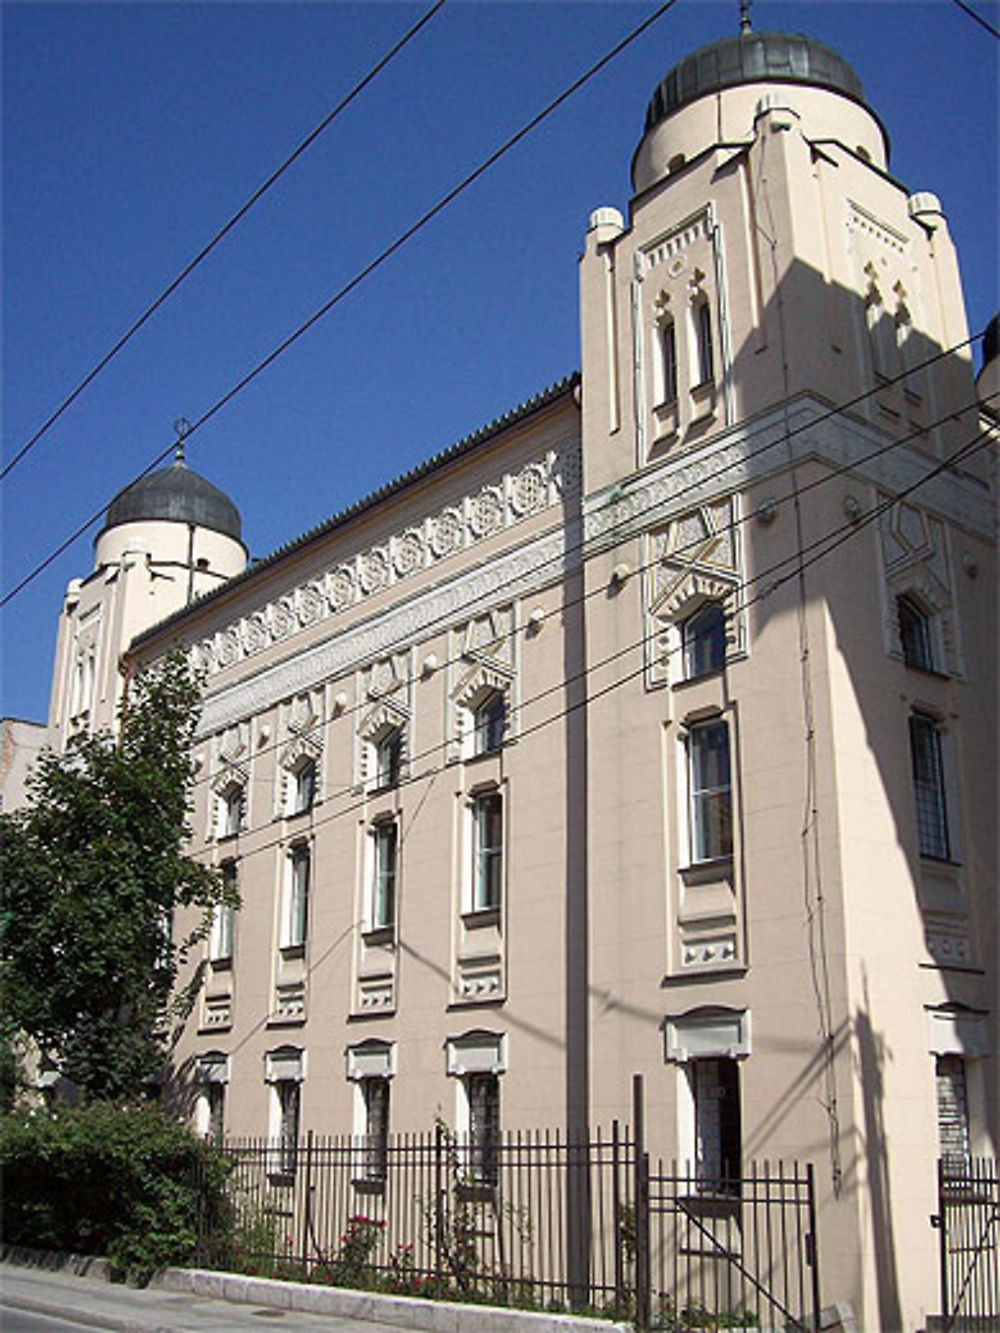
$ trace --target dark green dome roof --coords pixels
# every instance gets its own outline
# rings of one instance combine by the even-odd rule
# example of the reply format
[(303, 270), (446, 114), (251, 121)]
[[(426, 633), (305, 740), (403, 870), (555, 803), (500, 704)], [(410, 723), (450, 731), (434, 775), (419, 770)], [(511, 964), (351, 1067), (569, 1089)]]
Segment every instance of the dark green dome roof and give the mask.
[(681, 107), (704, 95), (728, 87), (757, 82), (785, 82), (814, 85), (838, 92), (867, 106), (860, 80), (849, 64), (831, 48), (809, 37), (791, 33), (746, 31), (699, 48), (680, 61), (657, 86), (647, 108), (645, 127), (647, 132)]
[(147, 520), (164, 520), (190, 523), (241, 540), (241, 518), (235, 505), (223, 492), (178, 460), (171, 465), (138, 479), (122, 490), (112, 501), (107, 511), (104, 531), (122, 524)]

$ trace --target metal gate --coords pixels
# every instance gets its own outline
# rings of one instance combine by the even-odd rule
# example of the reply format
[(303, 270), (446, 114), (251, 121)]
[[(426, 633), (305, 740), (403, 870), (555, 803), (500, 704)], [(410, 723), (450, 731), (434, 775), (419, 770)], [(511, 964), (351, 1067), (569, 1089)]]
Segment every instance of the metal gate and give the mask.
[(982, 1158), (946, 1157), (938, 1162), (938, 1212), (935, 1219), (940, 1231), (940, 1278), (942, 1309), (941, 1327), (948, 1333), (994, 1333), (1000, 1329), (1000, 1187), (997, 1159)]
[(634, 1084), (636, 1159), (635, 1204), (636, 1318), (637, 1328), (729, 1327), (742, 1324), (761, 1330), (817, 1330), (821, 1305), (814, 1176), (811, 1164), (768, 1162), (747, 1165), (739, 1177), (710, 1178), (700, 1171), (652, 1162), (644, 1148), (641, 1078)]

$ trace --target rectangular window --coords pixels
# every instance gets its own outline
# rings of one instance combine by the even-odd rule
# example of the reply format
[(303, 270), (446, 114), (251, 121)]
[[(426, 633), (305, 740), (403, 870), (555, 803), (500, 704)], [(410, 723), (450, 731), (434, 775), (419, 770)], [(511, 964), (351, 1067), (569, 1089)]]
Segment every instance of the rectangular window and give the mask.
[(965, 1062), (960, 1055), (938, 1055), (936, 1059), (936, 1079), (939, 1146), (941, 1157), (954, 1160), (968, 1158), (970, 1150), (969, 1114)]
[(662, 362), (662, 396), (661, 401), (665, 404), (674, 402), (677, 398), (678, 382), (678, 373), (676, 331), (673, 321), (669, 321), (660, 327), (660, 346)]
[(240, 831), (243, 821), (244, 792), (242, 787), (233, 787), (228, 790), (223, 798), (221, 814), (221, 836), (234, 836)]
[(706, 384), (714, 380), (714, 362), (711, 313), (708, 300), (699, 302), (695, 310), (695, 316), (697, 347), (697, 361), (699, 376), (699, 384)]
[(901, 647), (906, 665), (929, 671), (934, 670), (934, 664), (929, 619), (922, 609), (911, 597), (904, 595), (896, 599), (897, 618)]
[(726, 619), (722, 605), (716, 601), (707, 601), (681, 623), (681, 632), (684, 660), (685, 679), (692, 680), (720, 670), (725, 666), (726, 646)]
[(503, 800), (500, 792), (494, 790), (475, 796), (472, 808), (473, 829), (472, 910), (477, 911), (500, 907), (502, 895), (503, 860)]
[(371, 1181), (385, 1180), (387, 1173), (390, 1094), (390, 1081), (383, 1077), (368, 1077), (361, 1081), (360, 1088), (364, 1104), (365, 1128), (363, 1139), (361, 1169), (363, 1179)]
[(207, 1123), (206, 1136), (214, 1145), (221, 1145), (224, 1137), (224, 1118), (225, 1084), (218, 1082), (206, 1084), (204, 1091), (206, 1101)]
[(226, 905), (220, 905), (214, 909), (209, 940), (209, 960), (215, 964), (227, 963), (232, 960), (233, 948), (233, 923), (234, 913), (232, 908)]
[(398, 857), (398, 827), (395, 821), (377, 824), (372, 834), (374, 857), (370, 925), (373, 930), (389, 928), (394, 924)]
[(277, 1141), (275, 1159), (275, 1173), (287, 1176), (294, 1175), (296, 1168), (299, 1127), (300, 1103), (300, 1083), (293, 1080), (280, 1080), (272, 1084), (277, 1104)]
[(741, 1125), (739, 1067), (737, 1060), (725, 1058), (691, 1060), (689, 1067), (689, 1076), (694, 1103), (696, 1171), (699, 1190), (708, 1193), (738, 1193), (741, 1170)]
[(377, 743), (375, 752), (376, 764), (376, 786), (380, 789), (392, 788), (398, 786), (401, 774), (403, 737), (400, 729), (394, 728)]
[(940, 729), (934, 718), (915, 712), (909, 719), (912, 769), (916, 807), (919, 854), (938, 860), (950, 860), (950, 847)]
[(292, 813), (296, 814), (310, 811), (315, 801), (316, 785), (316, 762), (310, 759), (302, 762), (295, 771)]
[(281, 947), (290, 949), (303, 947), (307, 937), (308, 903), (310, 883), (310, 850), (304, 846), (295, 846), (287, 856), (287, 869), (286, 894)]
[(464, 1080), (468, 1106), (469, 1135), (468, 1140), (468, 1175), (471, 1182), (494, 1186), (498, 1180), (500, 1116), (499, 1076), (489, 1073), (468, 1074)]
[(499, 749), (503, 745), (507, 722), (507, 703), (504, 694), (499, 691), (494, 691), (474, 710), (474, 754), (479, 755), (491, 753)]
[(690, 858), (694, 863), (732, 856), (732, 800), (730, 770), (729, 734), (727, 724), (719, 719), (692, 725), (687, 738)]

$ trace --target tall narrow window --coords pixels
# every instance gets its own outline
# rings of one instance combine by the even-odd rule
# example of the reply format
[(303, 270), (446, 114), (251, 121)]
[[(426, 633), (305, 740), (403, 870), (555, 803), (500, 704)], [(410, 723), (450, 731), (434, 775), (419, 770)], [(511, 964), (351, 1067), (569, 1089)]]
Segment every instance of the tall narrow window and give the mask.
[(282, 948), (294, 949), (304, 946), (307, 936), (308, 904), (311, 865), (309, 848), (303, 845), (295, 845), (287, 857), (287, 874), (285, 908), (283, 926)]
[(727, 724), (719, 719), (692, 725), (687, 738), (688, 757), (689, 819), (691, 862), (695, 863), (730, 856), (732, 852), (732, 812), (729, 737)]
[(911, 597), (905, 594), (898, 597), (896, 601), (897, 619), (901, 647), (906, 665), (926, 670), (934, 670), (931, 633), (929, 619), (919, 604)]
[(376, 786), (380, 789), (397, 787), (400, 780), (402, 761), (403, 735), (401, 728), (392, 728), (379, 739), (375, 747)]
[(500, 1119), (499, 1077), (491, 1073), (474, 1073), (466, 1076), (464, 1080), (468, 1106), (469, 1140), (468, 1144), (469, 1176), (471, 1181), (486, 1185), (495, 1185), (498, 1179)]
[(722, 605), (714, 600), (702, 604), (693, 614), (683, 621), (681, 628), (685, 678), (690, 680), (722, 669), (725, 664), (726, 641), (725, 636), (725, 615)]
[(970, 1151), (970, 1135), (965, 1061), (958, 1055), (937, 1055), (935, 1068), (939, 1141), (939, 1149), (942, 1157), (954, 1160), (968, 1158)]
[(662, 373), (662, 389), (661, 402), (667, 404), (676, 401), (678, 389), (678, 371), (676, 330), (673, 320), (668, 320), (659, 327), (660, 350)]
[(307, 812), (312, 809), (315, 801), (317, 780), (317, 771), (315, 759), (307, 758), (300, 762), (293, 775), (292, 814), (297, 814)]
[(507, 724), (507, 707), (505, 695), (499, 691), (493, 691), (474, 711), (474, 754), (481, 755), (495, 751), (502, 746)]
[(204, 1091), (206, 1102), (206, 1136), (210, 1142), (217, 1146), (222, 1144), (224, 1137), (224, 1122), (225, 1084), (217, 1081), (206, 1085)]
[(370, 927), (374, 930), (387, 929), (394, 925), (398, 855), (398, 827), (395, 821), (386, 821), (376, 825), (372, 835), (374, 856)]
[(736, 1060), (726, 1058), (694, 1059), (690, 1062), (689, 1073), (694, 1101), (695, 1129), (696, 1172), (699, 1190), (709, 1193), (732, 1193), (738, 1191), (741, 1172), (741, 1124), (739, 1066)]
[(243, 822), (244, 800), (244, 790), (242, 786), (234, 784), (226, 789), (221, 799), (219, 836), (224, 837), (234, 836), (241, 830)]
[[(221, 904), (214, 909), (209, 939), (209, 958), (212, 963), (218, 965), (230, 962), (233, 955), (234, 909), (226, 904)], [(229, 894), (235, 894), (237, 887), (237, 871), (235, 862), (230, 861), (223, 864), (221, 870), (224, 886)]]
[(503, 870), (503, 799), (500, 791), (492, 790), (475, 797), (472, 808), (473, 827), (472, 910), (484, 910), (499, 907), (501, 902)]
[(284, 1078), (274, 1083), (273, 1087), (277, 1105), (277, 1134), (276, 1173), (285, 1176), (293, 1175), (296, 1169), (300, 1110), (300, 1082)]
[(918, 844), (921, 855), (939, 860), (950, 860), (950, 844), (940, 730), (935, 718), (915, 712), (909, 720), (913, 781), (916, 805)]
[(714, 362), (711, 311), (707, 300), (701, 300), (696, 306), (694, 311), (698, 375), (699, 373), (699, 384), (705, 384), (714, 380)]
[(361, 1167), (363, 1180), (375, 1181), (385, 1180), (387, 1173), (390, 1097), (390, 1081), (383, 1077), (368, 1077), (361, 1080), (360, 1089), (364, 1104), (365, 1128), (363, 1137)]

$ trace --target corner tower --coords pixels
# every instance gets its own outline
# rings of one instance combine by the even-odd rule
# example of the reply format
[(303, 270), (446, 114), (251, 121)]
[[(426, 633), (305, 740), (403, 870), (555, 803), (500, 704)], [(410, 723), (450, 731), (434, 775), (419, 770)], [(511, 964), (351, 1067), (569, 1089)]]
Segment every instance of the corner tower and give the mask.
[(59, 751), (73, 734), (113, 728), (122, 685), (118, 667), (120, 656), (137, 634), (245, 569), (246, 551), (241, 539), (241, 519), (234, 503), (220, 490), (186, 465), (181, 444), (174, 463), (128, 485), (112, 500), (95, 543), (94, 570), (85, 580), (71, 580), (65, 595), (57, 642), (49, 715), (49, 744)]

